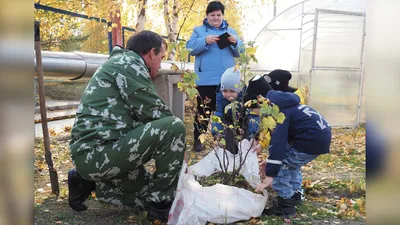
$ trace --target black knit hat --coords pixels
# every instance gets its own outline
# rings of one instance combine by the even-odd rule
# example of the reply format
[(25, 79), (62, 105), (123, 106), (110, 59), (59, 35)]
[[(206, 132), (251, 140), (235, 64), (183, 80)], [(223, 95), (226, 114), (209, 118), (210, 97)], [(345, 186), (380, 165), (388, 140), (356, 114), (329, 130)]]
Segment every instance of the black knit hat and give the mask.
[(263, 77), (264, 76), (257, 75), (252, 78), (251, 78), (247, 87), (246, 92), (243, 98), (244, 102), (245, 103), (250, 100), (257, 99), (257, 96), (260, 95), (264, 97), (266, 97), (267, 93), (271, 90), (273, 90), (271, 86), (268, 83)]
[(285, 92), (291, 92), (288, 87), (289, 87), (289, 82), (292, 77), (292, 75), (289, 71), (285, 70), (277, 69), (278, 70), (274, 70), (268, 74), (265, 74), (264, 77), (274, 90), (277, 90)]

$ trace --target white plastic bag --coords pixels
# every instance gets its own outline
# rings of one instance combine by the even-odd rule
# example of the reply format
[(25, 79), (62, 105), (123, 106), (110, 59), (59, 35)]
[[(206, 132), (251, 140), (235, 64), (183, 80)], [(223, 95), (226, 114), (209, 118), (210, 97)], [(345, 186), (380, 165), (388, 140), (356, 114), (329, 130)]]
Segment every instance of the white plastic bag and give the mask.
[[(203, 225), (207, 222), (218, 223), (231, 223), (243, 220), (248, 220), (252, 217), (259, 217), (263, 210), (267, 201), (268, 195), (265, 189), (262, 194), (256, 194), (241, 188), (219, 184), (209, 187), (203, 187), (195, 180), (195, 176), (209, 176), (216, 172), (221, 171), (219, 163), (214, 151), (212, 151), (195, 165), (188, 167), (184, 161), (178, 184), (176, 196), (170, 211), (168, 224), (181, 225)], [(260, 182), (259, 170), (257, 156), (255, 152), (250, 151), (244, 164), (240, 172), (252, 187), (256, 187)], [(247, 151), (250, 147), (249, 141), (243, 140), (240, 144), (243, 159)], [(229, 161), (229, 166), (228, 171), (232, 171), (234, 155), (226, 151)], [(217, 149), (218, 156), (222, 159), (224, 149)], [(235, 167), (238, 168), (240, 158), (239, 153), (236, 157)]]

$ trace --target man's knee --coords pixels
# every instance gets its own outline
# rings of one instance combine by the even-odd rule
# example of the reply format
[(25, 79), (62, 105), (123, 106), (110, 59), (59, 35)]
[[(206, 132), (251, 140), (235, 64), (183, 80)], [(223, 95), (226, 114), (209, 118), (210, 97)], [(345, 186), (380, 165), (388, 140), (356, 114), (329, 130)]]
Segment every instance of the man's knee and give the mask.
[(180, 118), (173, 116), (164, 118), (167, 122), (165, 123), (169, 123), (171, 124), (171, 128), (173, 128), (174, 132), (179, 133), (185, 134), (185, 126), (183, 122)]

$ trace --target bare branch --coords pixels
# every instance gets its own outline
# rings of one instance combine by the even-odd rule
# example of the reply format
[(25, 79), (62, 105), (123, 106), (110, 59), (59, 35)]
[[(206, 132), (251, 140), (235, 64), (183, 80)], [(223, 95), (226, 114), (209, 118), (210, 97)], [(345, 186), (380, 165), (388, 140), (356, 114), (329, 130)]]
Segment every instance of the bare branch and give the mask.
[(177, 36), (177, 40), (179, 39), (180, 33), (182, 29), (184, 24), (185, 24), (186, 21), (190, 12), (191, 11), (194, 4), (195, 0), (192, 0), (191, 4), (187, 13), (186, 12), (186, 16), (184, 16), (184, 19), (178, 31)]

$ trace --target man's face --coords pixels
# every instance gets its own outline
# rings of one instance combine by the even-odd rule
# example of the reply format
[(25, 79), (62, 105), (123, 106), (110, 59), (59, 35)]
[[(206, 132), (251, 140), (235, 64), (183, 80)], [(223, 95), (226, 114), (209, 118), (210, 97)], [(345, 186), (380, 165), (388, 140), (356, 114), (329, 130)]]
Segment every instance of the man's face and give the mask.
[(232, 101), (236, 99), (238, 95), (238, 92), (231, 90), (223, 90), (222, 93), (224, 98), (228, 100), (228, 101)]
[(154, 48), (150, 50), (150, 58), (149, 62), (146, 62), (147, 65), (150, 69), (150, 77), (153, 79), (155, 79), (158, 71), (160, 68), (161, 62), (164, 57), (165, 57), (166, 53), (166, 47), (163, 43), (160, 51), (157, 55), (156, 52), (156, 50)]
[(223, 19), (223, 15), (221, 11), (222, 10), (217, 10), (219, 11), (214, 11), (207, 14), (207, 19), (209, 24), (217, 28), (219, 28), (221, 26)]

